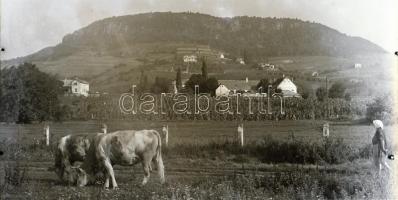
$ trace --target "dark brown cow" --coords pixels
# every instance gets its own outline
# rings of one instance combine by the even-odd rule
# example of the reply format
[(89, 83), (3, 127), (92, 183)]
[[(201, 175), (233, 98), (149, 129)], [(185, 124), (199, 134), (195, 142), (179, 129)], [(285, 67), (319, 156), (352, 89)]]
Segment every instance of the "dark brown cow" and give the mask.
[(53, 167), (48, 170), (55, 171), (59, 178), (63, 181), (74, 182), (74, 180), (70, 180), (71, 176), (68, 174), (72, 172), (70, 170), (72, 166), (79, 162), (83, 162), (86, 156), (86, 154), (90, 146), (91, 140), (96, 134), (86, 135), (83, 134), (79, 135), (68, 135), (61, 138), (58, 142), (56, 151), (55, 156), (55, 162)]

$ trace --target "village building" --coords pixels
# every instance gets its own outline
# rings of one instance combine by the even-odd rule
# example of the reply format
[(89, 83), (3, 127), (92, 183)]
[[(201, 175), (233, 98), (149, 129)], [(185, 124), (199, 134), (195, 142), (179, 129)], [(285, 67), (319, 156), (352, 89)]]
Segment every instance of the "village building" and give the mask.
[(247, 78), (243, 80), (219, 80), (219, 86), (216, 90), (216, 96), (227, 95), (234, 95), (238, 93), (245, 94), (253, 93), (253, 89), (257, 84), (260, 81), (258, 80), (250, 80)]
[(215, 92), (216, 96), (228, 96), (230, 93), (231, 92), (225, 85), (221, 84), (216, 90)]
[(243, 58), (238, 58), (237, 57), (236, 62), (240, 64), (245, 65), (245, 62)]
[(351, 83), (358, 84), (363, 82), (363, 80), (354, 78), (349, 80)]
[(359, 69), (362, 68), (362, 64), (358, 63), (355, 63), (354, 66), (355, 69)]
[(63, 81), (63, 86), (66, 90), (66, 94), (68, 95), (83, 96), (87, 97), (89, 94), (89, 83), (76, 77), (75, 77), (71, 79), (66, 79), (66, 77)]
[(222, 59), (221, 55), (225, 56), (225, 53), (219, 50), (212, 49), (209, 45), (181, 45), (183, 46), (177, 48), (176, 51), (176, 57), (181, 58), (185, 61), (184, 57), (187, 56), (194, 56), (196, 57), (196, 61), (192, 61), (192, 57), (187, 60), (191, 60), (187, 62), (197, 62), (199, 57), (201, 59), (203, 58), (207, 60), (213, 60), (211, 61)]
[(197, 63), (198, 59), (197, 61), (197, 56), (195, 55), (184, 55), (183, 58), (184, 63)]
[(275, 87), (282, 92), (281, 93), (283, 94), (283, 97), (301, 97), (301, 95), (297, 93), (297, 87), (289, 78), (285, 77), (282, 79), (281, 79), (276, 83), (274, 84), (278, 85)]
[(259, 69), (264, 70), (275, 70), (275, 65), (267, 63), (259, 63), (258, 66)]

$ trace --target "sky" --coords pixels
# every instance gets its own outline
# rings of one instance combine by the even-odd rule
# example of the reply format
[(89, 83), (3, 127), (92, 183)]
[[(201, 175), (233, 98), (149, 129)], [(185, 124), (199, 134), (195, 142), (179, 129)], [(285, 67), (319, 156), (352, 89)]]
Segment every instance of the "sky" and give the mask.
[(321, 23), (351, 36), (359, 36), (374, 42), (390, 52), (397, 51), (398, 45), (398, 0), (393, 0), (0, 0), (0, 45), (7, 50), (1, 54), (1, 59), (8, 59), (27, 55), (49, 46), (53, 46), (61, 42), (64, 35), (71, 33), (97, 20), (109, 17), (149, 12), (164, 11), (180, 12), (187, 11), (204, 13), (216, 16), (227, 17), (239, 16), (282, 17), (296, 18)]

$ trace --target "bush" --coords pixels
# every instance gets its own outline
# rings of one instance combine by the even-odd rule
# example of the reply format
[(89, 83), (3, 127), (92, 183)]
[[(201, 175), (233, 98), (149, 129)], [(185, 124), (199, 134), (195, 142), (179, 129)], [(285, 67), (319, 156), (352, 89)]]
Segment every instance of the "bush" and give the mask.
[(366, 105), (367, 106), (366, 111), (366, 116), (367, 120), (372, 121), (376, 119), (382, 120), (384, 122), (388, 123), (392, 121), (392, 114), (393, 102), (392, 98), (387, 96), (382, 96), (384, 97), (379, 97), (375, 98), (373, 102)]
[(28, 63), (25, 63), (17, 67), (6, 68), (1, 70), (0, 77), (2, 83), (0, 86), (1, 95), (0, 93), (0, 121), (27, 123), (34, 121), (52, 120), (60, 107), (58, 96), (63, 93), (62, 82), (56, 79), (56, 77), (49, 75), (38, 70), (36, 66)]
[(369, 158), (372, 149), (368, 146), (355, 149), (341, 139), (327, 139), (320, 142), (315, 141), (313, 142), (301, 140), (294, 140), (284, 141), (276, 140), (271, 137), (266, 137), (262, 143), (251, 143), (241, 147), (236, 143), (227, 139), (223, 142), (216, 142), (214, 141), (207, 144), (178, 144), (171, 147), (164, 151), (166, 156), (172, 156), (195, 159), (200, 158), (214, 159), (219, 158), (228, 158), (229, 155), (235, 155), (230, 161), (242, 162), (243, 160), (247, 161), (249, 157), (253, 157), (265, 163), (287, 163), (310, 164), (321, 164), (325, 163), (332, 164), (339, 164), (361, 158)]

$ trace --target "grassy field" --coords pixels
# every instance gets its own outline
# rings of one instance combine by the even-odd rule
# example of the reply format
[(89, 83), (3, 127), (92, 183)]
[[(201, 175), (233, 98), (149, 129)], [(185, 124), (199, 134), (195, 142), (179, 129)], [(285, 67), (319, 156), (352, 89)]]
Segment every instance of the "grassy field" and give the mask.
[[(104, 122), (90, 121), (84, 122), (74, 122), (52, 123), (50, 126), (52, 137), (52, 141), (55, 141), (62, 136), (69, 134), (86, 133), (94, 133), (101, 130), (102, 123), (106, 123), (109, 131), (129, 129), (157, 129), (159, 132), (164, 124), (169, 126), (169, 142), (171, 146), (180, 143), (207, 143), (210, 141), (223, 141), (236, 135), (237, 127), (237, 122), (229, 121), (169, 121), (165, 122), (151, 121), (110, 121)], [(316, 141), (322, 140), (322, 126), (325, 121), (289, 121), (284, 120), (280, 121), (250, 121), (244, 122), (244, 128), (245, 140), (248, 142), (262, 140), (266, 136), (271, 136), (276, 139), (287, 139), (292, 136), (301, 139)], [(353, 124), (346, 122), (331, 122), (330, 133), (330, 138), (341, 138), (353, 145), (358, 145), (369, 144), (370, 140), (373, 135), (374, 128), (369, 124)], [(43, 132), (43, 124), (14, 125), (16, 124), (8, 125), (4, 124), (0, 126), (0, 138), (4, 137), (17, 139), (19, 137), (19, 143), (24, 144), (31, 143), (33, 138), (41, 139)], [(392, 132), (388, 126), (386, 132)]]
[[(301, 163), (293, 157), (293, 162), (282, 162), (273, 160), (269, 152), (288, 150), (294, 154), (301, 155), (299, 151), (305, 151), (310, 147), (322, 146), (321, 127), (324, 121), (314, 121), (244, 122), (246, 146), (242, 148), (233, 143), (237, 127), (237, 122), (191, 121), (162, 122), (146, 121), (107, 121), (108, 130), (153, 128), (159, 130), (166, 123), (169, 127), (169, 146), (164, 148), (163, 155), (166, 171), (166, 184), (161, 186), (155, 172), (146, 187), (139, 186), (143, 175), (141, 166), (127, 167), (115, 166), (116, 178), (120, 186), (119, 190), (104, 190), (100, 184), (92, 185), (82, 188), (66, 185), (58, 181), (55, 173), (46, 170), (53, 165), (53, 147), (34, 146), (34, 139), (42, 138), (43, 124), (19, 125), (0, 125), (0, 141), (5, 153), (0, 162), (6, 170), (6, 186), (2, 188), (2, 198), (59, 199), (217, 199), (330, 199), (338, 198), (377, 199), (390, 197), (391, 180), (386, 173), (379, 178), (372, 169), (371, 162), (366, 156), (334, 164), (325, 162)], [(348, 151), (357, 151), (370, 143), (374, 128), (368, 125), (351, 124), (346, 122), (331, 123), (330, 140), (342, 139), (344, 144), (332, 143), (332, 147), (345, 149), (349, 146)], [(50, 123), (53, 144), (63, 135), (70, 134), (99, 132), (102, 122), (89, 121), (85, 122)], [(392, 132), (392, 127), (386, 127), (387, 135)], [(18, 141), (17, 145), (8, 145), (13, 141)], [(333, 154), (337, 152), (333, 151), (324, 151)]]

